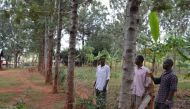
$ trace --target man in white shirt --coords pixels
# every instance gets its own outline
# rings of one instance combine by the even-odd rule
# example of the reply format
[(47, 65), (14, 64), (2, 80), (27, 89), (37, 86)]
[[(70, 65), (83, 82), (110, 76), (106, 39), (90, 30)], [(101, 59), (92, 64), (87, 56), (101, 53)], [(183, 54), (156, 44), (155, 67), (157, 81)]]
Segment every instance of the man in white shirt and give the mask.
[(110, 68), (109, 66), (105, 64), (105, 57), (101, 57), (100, 61), (100, 65), (97, 67), (96, 74), (96, 80), (94, 84), (94, 85), (96, 92), (96, 109), (106, 109), (106, 95), (107, 87), (110, 77)]
[(135, 62), (136, 66), (134, 70), (134, 74), (133, 81), (131, 88), (132, 88), (132, 105), (133, 109), (138, 109), (138, 108), (142, 102), (143, 98), (148, 90), (147, 90), (149, 86), (151, 83), (151, 78), (146, 76), (148, 72), (149, 73), (150, 72), (149, 69), (144, 66), (143, 65), (144, 57), (142, 55), (138, 55), (136, 58)]

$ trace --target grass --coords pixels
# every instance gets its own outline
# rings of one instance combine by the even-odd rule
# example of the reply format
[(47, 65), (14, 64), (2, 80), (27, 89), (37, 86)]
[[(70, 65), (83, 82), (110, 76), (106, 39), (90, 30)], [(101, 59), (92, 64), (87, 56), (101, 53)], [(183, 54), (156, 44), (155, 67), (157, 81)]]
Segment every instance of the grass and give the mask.
[(190, 90), (190, 81), (188, 82), (179, 82), (178, 84), (178, 88), (184, 90)]
[(0, 93), (0, 107), (5, 107), (9, 106), (9, 102), (11, 102), (12, 101), (15, 96), (16, 98), (16, 94), (14, 93)]
[(4, 77), (0, 77), (0, 88), (2, 88), (15, 87), (21, 85), (21, 82), (16, 79), (17, 78)]
[(55, 107), (52, 109), (62, 109), (64, 106), (64, 101), (58, 101), (56, 102), (55, 103), (53, 107)]
[(29, 88), (25, 90), (24, 93), (27, 98), (29, 98), (29, 100), (34, 102), (35, 101), (40, 101), (44, 96), (45, 98), (45, 94), (43, 93), (30, 88)]
[[(111, 78), (109, 82), (109, 89), (107, 95), (107, 105), (108, 109), (114, 109), (117, 107), (119, 91), (120, 91), (120, 87), (122, 75), (122, 68), (118, 67), (111, 69)], [(75, 72), (75, 83), (80, 82), (90, 91), (94, 90), (93, 89), (93, 83), (95, 80), (96, 71), (96, 67), (76, 67)], [(24, 91), (23, 95), (27, 96), (25, 97), (31, 102), (27, 104), (26, 103), (27, 109), (29, 109), (35, 108), (34, 106), (40, 101), (47, 95), (43, 93), (30, 88), (29, 88)], [(15, 78), (0, 77), (0, 88), (4, 88), (13, 87), (20, 85), (21, 83)], [(187, 74), (180, 73), (182, 74), (177, 74), (179, 82), (178, 85), (178, 89), (182, 90), (190, 90), (190, 78), (185, 78), (185, 75)], [(10, 102), (16, 96), (15, 94), (5, 93), (0, 94), (0, 107), (3, 106), (7, 106), (8, 102)], [(38, 85), (44, 85), (44, 81), (43, 78), (42, 78), (35, 74), (36, 75), (31, 75), (28, 79), (32, 82)], [(59, 109), (63, 108), (64, 102), (65, 101), (55, 101), (55, 103), (53, 106), (54, 109)], [(66, 74), (67, 69), (66, 68), (62, 68), (61, 71)], [(82, 104), (88, 105), (90, 103), (85, 101), (86, 102), (80, 103)], [(77, 99), (76, 103), (82, 101)], [(156, 75), (158, 76), (161, 74), (159, 73)]]
[(44, 86), (44, 81), (40, 76), (36, 75), (33, 75), (28, 78), (28, 79), (35, 84), (42, 86)]

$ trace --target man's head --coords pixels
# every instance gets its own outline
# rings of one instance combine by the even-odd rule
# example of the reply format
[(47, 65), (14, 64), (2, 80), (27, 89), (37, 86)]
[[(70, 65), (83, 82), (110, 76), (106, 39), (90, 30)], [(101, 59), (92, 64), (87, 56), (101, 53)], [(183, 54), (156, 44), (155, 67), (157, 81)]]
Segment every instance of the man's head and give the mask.
[(135, 60), (135, 64), (140, 67), (142, 66), (144, 59), (145, 58), (141, 55), (138, 55)]
[(105, 64), (106, 57), (104, 56), (103, 55), (100, 59), (100, 62), (101, 66), (104, 66)]
[(172, 68), (173, 64), (173, 60), (171, 59), (166, 59), (163, 64), (163, 69), (168, 70), (170, 70)]

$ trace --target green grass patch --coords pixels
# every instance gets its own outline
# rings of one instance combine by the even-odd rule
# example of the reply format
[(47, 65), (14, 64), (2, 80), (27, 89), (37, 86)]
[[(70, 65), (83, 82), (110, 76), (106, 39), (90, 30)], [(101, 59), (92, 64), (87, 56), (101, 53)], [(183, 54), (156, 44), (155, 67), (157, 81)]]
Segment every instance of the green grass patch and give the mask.
[(34, 83), (38, 85), (43, 86), (44, 84), (44, 80), (40, 77), (38, 76), (40, 75), (33, 75), (29, 77), (29, 80)]
[(2, 88), (15, 87), (21, 85), (21, 82), (19, 81), (15, 78), (4, 77), (0, 77), (0, 88)]
[(42, 99), (44, 99), (42, 98), (46, 96), (47, 95), (42, 92), (37, 91), (30, 88), (29, 88), (25, 90), (24, 93), (25, 95), (29, 100), (33, 102), (38, 101), (40, 101)]
[(178, 88), (184, 90), (190, 90), (190, 81), (188, 82), (179, 82), (178, 84)]
[(53, 109), (63, 109), (64, 105), (64, 101), (58, 101), (54, 103)]
[(12, 93), (0, 93), (0, 107), (7, 107), (9, 102), (13, 100), (14, 97), (16, 97), (16, 94)]

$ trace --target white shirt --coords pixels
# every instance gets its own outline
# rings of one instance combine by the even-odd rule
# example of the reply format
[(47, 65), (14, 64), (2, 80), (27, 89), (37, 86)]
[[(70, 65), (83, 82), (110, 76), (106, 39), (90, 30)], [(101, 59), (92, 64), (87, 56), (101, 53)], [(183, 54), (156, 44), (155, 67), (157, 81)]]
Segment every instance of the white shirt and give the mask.
[(106, 81), (110, 79), (110, 67), (108, 65), (104, 65), (102, 68), (100, 64), (97, 68), (96, 73), (96, 89), (100, 90), (98, 91), (103, 91), (103, 89), (106, 83)]
[(146, 77), (146, 73), (149, 73), (150, 72), (149, 69), (143, 66), (140, 68), (135, 67), (134, 76), (132, 86), (132, 94), (134, 94), (141, 97), (145, 92), (145, 87), (148, 87), (149, 86), (151, 82), (151, 78), (150, 77)]

